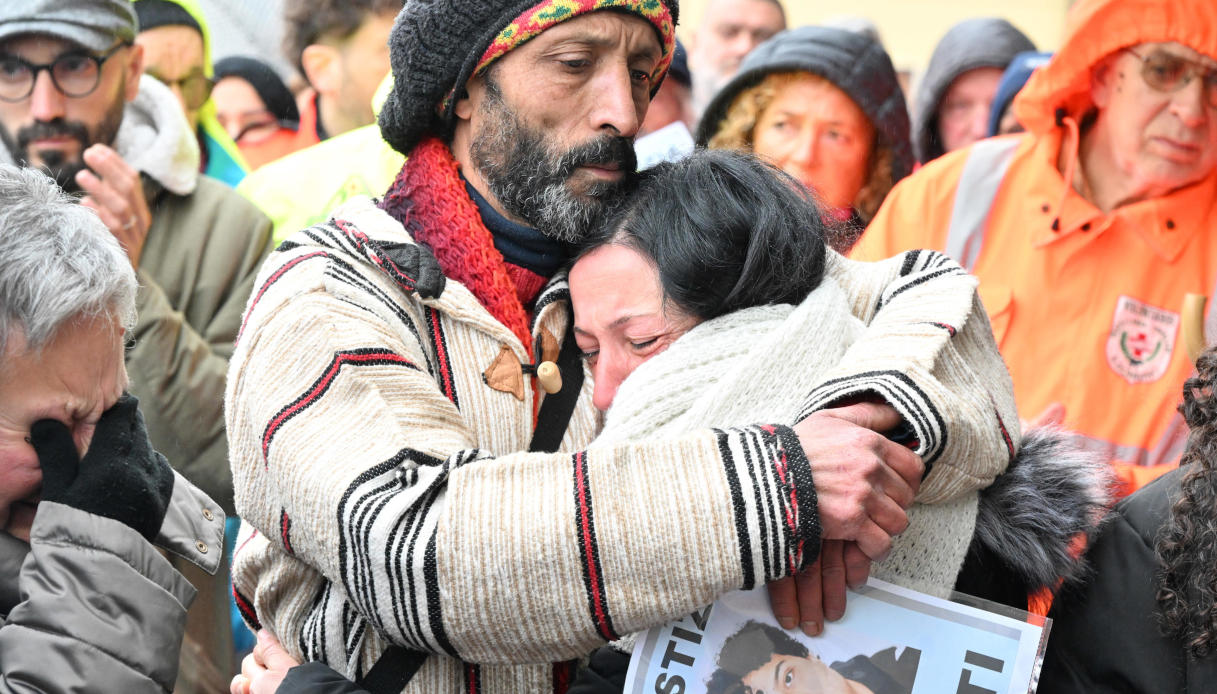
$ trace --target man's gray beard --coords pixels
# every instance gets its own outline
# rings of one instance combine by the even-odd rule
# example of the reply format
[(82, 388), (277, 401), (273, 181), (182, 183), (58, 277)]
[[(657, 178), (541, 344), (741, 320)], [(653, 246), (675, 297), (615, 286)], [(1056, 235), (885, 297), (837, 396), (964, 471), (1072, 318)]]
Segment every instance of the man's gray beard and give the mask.
[(603, 183), (593, 184), (583, 196), (573, 193), (565, 181), (555, 182), (540, 174), (524, 177), (491, 178), (482, 172), (493, 195), (500, 201), (512, 200), (509, 210), (549, 237), (562, 242), (571, 243), (581, 242), (590, 232), (611, 200), (615, 200), (619, 194), (617, 184)]
[[(492, 194), (506, 210), (551, 238), (568, 243), (578, 243), (588, 235), (610, 203), (626, 193), (633, 178), (636, 164), (630, 139), (622, 137), (604, 137), (560, 153), (554, 153), (545, 146), (543, 134), (525, 126), (505, 102), (497, 85), (487, 78), (486, 98), (480, 110), (486, 122), (471, 142), (471, 158)], [(620, 181), (604, 181), (590, 184), (582, 195), (572, 192), (567, 181), (581, 164), (616, 162), (625, 174)]]

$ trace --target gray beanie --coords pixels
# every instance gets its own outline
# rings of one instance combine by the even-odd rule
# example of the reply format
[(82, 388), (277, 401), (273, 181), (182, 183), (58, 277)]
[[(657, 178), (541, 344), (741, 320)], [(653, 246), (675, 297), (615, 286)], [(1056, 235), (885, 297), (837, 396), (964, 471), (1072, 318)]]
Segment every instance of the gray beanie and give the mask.
[(33, 34), (49, 36), (65, 40), (97, 53), (105, 52), (116, 44), (133, 42), (137, 31), (137, 19), (130, 0), (2, 0), (0, 4), (0, 42), (18, 35)]
[[(501, 44), (501, 51), (495, 57), (514, 48), (553, 25), (587, 12), (606, 9), (637, 14), (655, 25), (665, 52), (657, 75), (653, 75), (652, 93), (657, 89), (672, 58), (675, 44), (675, 26), (678, 16), (678, 0), (508, 0), (408, 0), (398, 16), (389, 37), (393, 87), (377, 118), (384, 138), (395, 150), (407, 155), (428, 134), (448, 138), (454, 123), (453, 109), (466, 84), (480, 66), (484, 68), (491, 43)], [(559, 5), (560, 12), (546, 12), (550, 5)], [(512, 26), (511, 37), (505, 29)]]
[(736, 98), (774, 73), (802, 71), (819, 75), (847, 94), (865, 114), (877, 132), (879, 145), (888, 147), (892, 153), (892, 182), (897, 182), (910, 173), (914, 164), (907, 106), (893, 64), (881, 45), (866, 35), (840, 29), (820, 26), (805, 26), (780, 32), (754, 49), (744, 58), (736, 75), (713, 97), (697, 127), (696, 142), (704, 147), (716, 134)]
[(1004, 18), (974, 18), (960, 22), (949, 29), (936, 46), (928, 66), (917, 87), (913, 115), (913, 138), (918, 161), (925, 163), (945, 153), (938, 130), (937, 116), (940, 103), (952, 83), (961, 75), (974, 69), (989, 67), (1004, 70), (1018, 53), (1036, 50), (1030, 39)]

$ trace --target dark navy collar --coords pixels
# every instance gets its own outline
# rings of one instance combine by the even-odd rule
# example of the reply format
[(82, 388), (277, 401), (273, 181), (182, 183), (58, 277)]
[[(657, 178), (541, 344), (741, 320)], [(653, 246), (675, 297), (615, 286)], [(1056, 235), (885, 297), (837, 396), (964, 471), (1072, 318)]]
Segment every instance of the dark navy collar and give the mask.
[(467, 192), (478, 208), (482, 221), (492, 234), (495, 248), (502, 254), (506, 262), (524, 268), (545, 278), (553, 276), (572, 256), (572, 249), (567, 245), (555, 240), (532, 228), (515, 222), (501, 215), (462, 175)]

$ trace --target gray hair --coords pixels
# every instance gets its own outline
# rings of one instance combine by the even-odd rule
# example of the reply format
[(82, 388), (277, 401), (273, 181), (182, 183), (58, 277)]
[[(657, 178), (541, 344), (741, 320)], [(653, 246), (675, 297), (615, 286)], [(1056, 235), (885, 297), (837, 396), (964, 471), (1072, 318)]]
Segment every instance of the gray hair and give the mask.
[(37, 170), (0, 164), (0, 339), (0, 355), (4, 354), (12, 337), (20, 331), (30, 352), (44, 347), (66, 323), (79, 318), (111, 317), (129, 332), (135, 325), (136, 276), (125, 251), (96, 214), (63, 192), (52, 179)]

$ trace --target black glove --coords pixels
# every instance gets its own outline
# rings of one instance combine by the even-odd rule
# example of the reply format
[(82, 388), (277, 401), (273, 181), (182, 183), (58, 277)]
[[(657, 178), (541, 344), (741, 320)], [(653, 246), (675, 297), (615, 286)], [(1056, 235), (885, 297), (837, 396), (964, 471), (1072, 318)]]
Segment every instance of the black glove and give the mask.
[(40, 420), (31, 427), (31, 442), (38, 456), (43, 475), (41, 500), (60, 503), (86, 512), (116, 520), (134, 529), (150, 542), (157, 536), (164, 520), (174, 485), (174, 475), (164, 456), (154, 450), (149, 442), (137, 398), (126, 394), (100, 417), (86, 455), (80, 459), (71, 433), (67, 426), (56, 420)]

